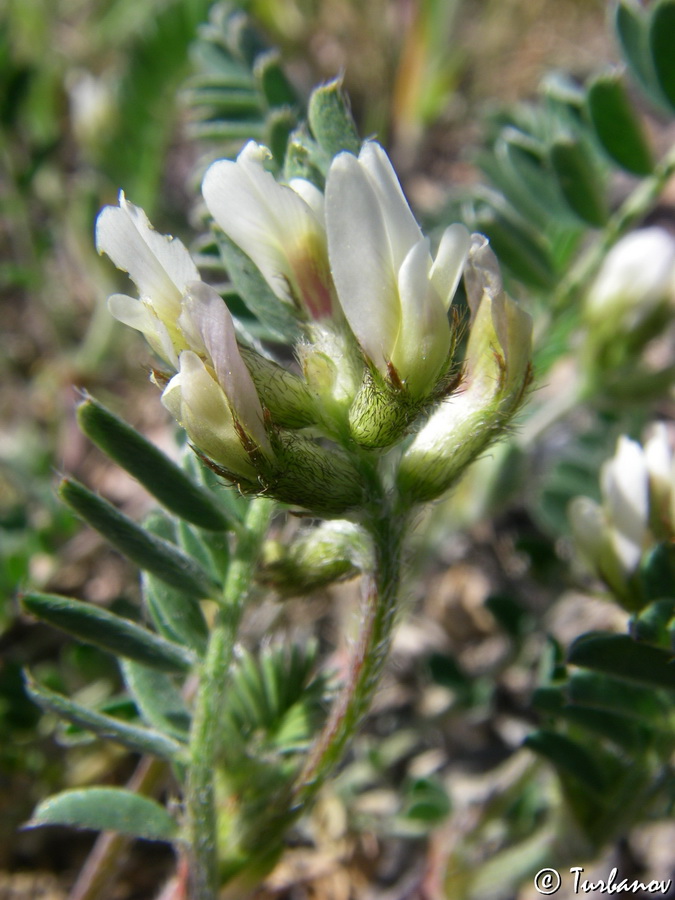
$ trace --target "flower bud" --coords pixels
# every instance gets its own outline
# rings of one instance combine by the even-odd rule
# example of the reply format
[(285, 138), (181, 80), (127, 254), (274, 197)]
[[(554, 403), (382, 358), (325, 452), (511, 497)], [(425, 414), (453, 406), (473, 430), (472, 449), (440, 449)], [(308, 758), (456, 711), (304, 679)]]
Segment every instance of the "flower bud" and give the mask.
[(467, 466), (504, 432), (521, 403), (531, 379), (531, 319), (502, 289), (497, 262), (484, 237), (474, 234), (465, 277), (471, 320), (464, 367), (465, 382), (462, 389), (440, 403), (404, 454), (399, 471), (399, 485), (410, 500), (421, 502), (436, 498), (454, 484)]
[(263, 552), (263, 561), (260, 579), (263, 583), (272, 586), (284, 596), (295, 596), (313, 591), (353, 576), (360, 570), (365, 552), (362, 533), (358, 527), (347, 521), (331, 521), (301, 532), (288, 547), (276, 541), (266, 543)]
[(307, 384), (316, 398), (324, 426), (329, 433), (342, 430), (346, 427), (348, 412), (360, 385), (364, 368), (363, 360), (354, 344), (353, 338), (342, 322), (325, 321), (311, 324), (308, 329), (309, 341), (300, 343), (296, 349)]

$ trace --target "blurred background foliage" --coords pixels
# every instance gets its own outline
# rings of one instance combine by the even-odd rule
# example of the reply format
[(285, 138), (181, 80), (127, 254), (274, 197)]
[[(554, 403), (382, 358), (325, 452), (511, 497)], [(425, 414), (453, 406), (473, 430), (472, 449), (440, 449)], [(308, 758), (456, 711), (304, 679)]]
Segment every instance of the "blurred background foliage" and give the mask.
[[(265, 46), (280, 48), (259, 78), (281, 62), (299, 111), (314, 84), (341, 71), (362, 136), (375, 134), (389, 149), (420, 218), (430, 226), (457, 216), (492, 235), (514, 294), (530, 297), (538, 330), (538, 370), (547, 377), (518, 436), (478, 465), (451, 498), (433, 509), (410, 581), (412, 613), (395, 646), (395, 666), (344, 772), (322, 798), (304, 843), (316, 852), (295, 851), (270, 888), (290, 893), (303, 871), (319, 897), (364, 896), (369, 882), (385, 891), (411, 877), (443, 880), (460, 896), (496, 896), (507, 871), (515, 892), (526, 848), (558, 834), (562, 794), (582, 819), (598, 813), (576, 778), (556, 780), (520, 746), (538, 724), (555, 720), (566, 679), (564, 648), (590, 628), (625, 631), (626, 619), (573, 561), (565, 508), (574, 495), (598, 496), (598, 471), (623, 431), (638, 436), (649, 417), (672, 418), (671, 377), (660, 356), (645, 389), (627, 397), (635, 360), (575, 379), (583, 322), (581, 303), (565, 283), (555, 295), (559, 314), (552, 318), (546, 303), (594, 224), (573, 215), (551, 231), (541, 209), (521, 209), (498, 164), (513, 148), (509, 128), (538, 139), (537, 111), (550, 102), (578, 109), (578, 87), (603, 64), (619, 58), (602, 0), (252, 0), (238, 5), (259, 25)], [(238, 111), (227, 134), (209, 128), (207, 90), (210, 0), (6, 0), (0, 11), (0, 285), (3, 325), (0, 461), (0, 733), (0, 867), (9, 871), (44, 870), (72, 880), (89, 838), (63, 852), (58, 834), (13, 834), (39, 798), (64, 786), (123, 782), (132, 771), (128, 757), (109, 745), (93, 744), (42, 717), (23, 695), (20, 669), (28, 663), (44, 685), (96, 704), (114, 703), (121, 685), (113, 665), (96, 650), (72, 644), (17, 614), (16, 586), (66, 593), (111, 606), (136, 595), (136, 576), (126, 564), (74, 520), (53, 496), (54, 469), (76, 474), (136, 518), (151, 506), (142, 490), (88, 445), (75, 425), (76, 387), (86, 388), (167, 450), (175, 441), (143, 369), (149, 360), (139, 340), (118, 328), (103, 303), (117, 282), (93, 252), (93, 221), (102, 204), (114, 202), (120, 186), (162, 231), (188, 237), (186, 218), (201, 168), (213, 154), (234, 154), (247, 137), (267, 139), (293, 124), (294, 108), (284, 94), (279, 117), (263, 115), (254, 80), (238, 85)], [(288, 622), (313, 623), (324, 638), (348, 621), (349, 584), (282, 611)], [(648, 823), (608, 851), (628, 867), (653, 863), (672, 832), (652, 832)], [(606, 747), (606, 732), (591, 753), (585, 788), (600, 764), (618, 771), (632, 752), (647, 772), (653, 745)], [(674, 141), (668, 116), (635, 91), (629, 91), (658, 155)], [(610, 211), (618, 207), (637, 182), (602, 162)], [(498, 849), (518, 846), (522, 860), (482, 866), (480, 879), (468, 875)], [(601, 852), (603, 839), (590, 826), (578, 849), (580, 862)], [(148, 896), (141, 865), (128, 874), (127, 896)], [(670, 223), (673, 201), (668, 186), (649, 220)], [(525, 234), (519, 250), (499, 243), (503, 221)], [(533, 748), (555, 762), (561, 751), (550, 730)], [(252, 646), (265, 633), (266, 613), (249, 627)], [(541, 82), (552, 67), (568, 72), (573, 80)], [(585, 723), (571, 721), (562, 738), (576, 741)], [(660, 793), (657, 818), (669, 811)], [(157, 852), (158, 871), (170, 861)]]

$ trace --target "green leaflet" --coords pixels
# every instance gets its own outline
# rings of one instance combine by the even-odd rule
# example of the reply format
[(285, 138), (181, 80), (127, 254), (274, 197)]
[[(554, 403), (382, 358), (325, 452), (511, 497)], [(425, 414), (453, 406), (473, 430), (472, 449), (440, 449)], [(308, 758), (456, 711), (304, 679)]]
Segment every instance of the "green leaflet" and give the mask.
[(134, 477), (164, 506), (179, 517), (207, 530), (223, 530), (230, 527), (230, 523), (212, 495), (198, 485), (162, 452), (130, 426), (92, 398), (88, 398), (78, 407), (77, 416), (81, 430), (111, 458)]
[(654, 687), (675, 690), (675, 666), (672, 661), (673, 655), (668, 650), (637, 642), (627, 635), (596, 633), (581, 635), (571, 646), (568, 656), (569, 663), (614, 676), (616, 678)]
[(641, 124), (629, 100), (621, 75), (617, 73), (605, 73), (595, 78), (589, 85), (587, 95), (587, 110), (596, 135), (603, 148), (611, 159), (628, 171), (636, 175), (645, 176), (651, 173), (653, 166), (652, 154)]
[(570, 136), (555, 139), (550, 149), (550, 161), (562, 193), (569, 206), (582, 220), (595, 227), (602, 227), (607, 221), (609, 213), (600, 175), (594, 160), (581, 139)]
[(172, 588), (161, 580), (148, 573), (143, 573), (141, 580), (144, 605), (148, 612), (156, 629), (168, 640), (177, 642), (193, 649), (201, 656), (206, 650), (208, 635), (208, 627), (200, 606), (184, 594)]
[(658, 89), (655, 82), (655, 75), (649, 50), (648, 21), (646, 13), (636, 0), (620, 0), (616, 7), (615, 24), (617, 35), (623, 56), (630, 67), (632, 73), (645, 92), (653, 99), (658, 95)]
[(94, 733), (101, 738), (106, 738), (114, 741), (134, 752), (153, 755), (174, 762), (180, 761), (186, 748), (171, 737), (154, 730), (137, 725), (133, 725), (86, 707), (35, 682), (30, 675), (26, 672), (26, 692), (44, 710), (54, 713), (69, 722)]
[(121, 662), (121, 668), (128, 688), (132, 695), (142, 717), (149, 726), (184, 742), (188, 740), (190, 721), (190, 715), (179, 691), (171, 677), (164, 673), (127, 659)]
[(660, 0), (652, 8), (649, 29), (649, 48), (651, 52), (651, 57), (658, 85), (663, 96), (667, 101), (671, 110), (675, 110), (675, 0)]
[(577, 725), (597, 735), (610, 741), (620, 748), (632, 754), (642, 754), (653, 744), (656, 736), (653, 728), (627, 719), (623, 715), (610, 711), (586, 707), (574, 704), (567, 704), (556, 713), (557, 717), (572, 724)]
[(26, 827), (30, 828), (47, 825), (65, 825), (101, 831), (109, 830), (149, 840), (172, 842), (178, 835), (178, 825), (163, 806), (151, 799), (120, 788), (87, 788), (66, 791), (48, 798), (38, 805)]
[(278, 49), (269, 49), (256, 57), (253, 67), (253, 73), (259, 89), (267, 104), (272, 109), (282, 107), (293, 107), (298, 105), (298, 97), (294, 89), (286, 76), (281, 63), (281, 57)]
[(92, 644), (109, 653), (131, 659), (161, 671), (182, 673), (190, 670), (195, 661), (194, 655), (183, 646), (169, 641), (131, 621), (92, 604), (61, 596), (34, 592), (22, 596), (22, 605), (26, 611), (86, 643)]
[(174, 587), (196, 598), (207, 598), (217, 593), (217, 588), (202, 569), (171, 544), (152, 535), (121, 513), (109, 503), (72, 479), (63, 479), (58, 492), (60, 498), (116, 548), (120, 552), (142, 569), (151, 572)]

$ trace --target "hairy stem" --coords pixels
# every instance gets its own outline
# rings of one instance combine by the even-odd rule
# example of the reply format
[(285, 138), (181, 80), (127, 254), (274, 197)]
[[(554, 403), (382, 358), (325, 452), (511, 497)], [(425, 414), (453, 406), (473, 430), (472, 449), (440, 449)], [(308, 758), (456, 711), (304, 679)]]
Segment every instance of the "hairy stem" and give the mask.
[(259, 498), (251, 503), (229, 566), (221, 600), (210, 635), (206, 655), (200, 671), (193, 723), (190, 739), (190, 763), (186, 799), (192, 859), (192, 900), (217, 900), (219, 885), (217, 835), (217, 816), (215, 804), (214, 774), (217, 752), (218, 730), (225, 697), (239, 622), (250, 591), (253, 573), (272, 510), (272, 502)]
[(374, 547), (374, 571), (364, 578), (363, 621), (350, 663), (347, 678), (326, 722), (313, 747), (294, 787), (294, 799), (301, 809), (306, 807), (333, 768), (338, 763), (370, 704), (388, 655), (397, 609), (401, 576), (401, 554), (406, 525), (404, 517), (383, 507), (370, 519), (369, 527)]

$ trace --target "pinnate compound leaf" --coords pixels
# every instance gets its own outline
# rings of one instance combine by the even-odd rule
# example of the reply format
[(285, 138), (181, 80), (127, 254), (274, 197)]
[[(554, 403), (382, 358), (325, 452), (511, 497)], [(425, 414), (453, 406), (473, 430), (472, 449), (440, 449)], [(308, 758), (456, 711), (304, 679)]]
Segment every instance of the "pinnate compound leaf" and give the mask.
[(26, 678), (26, 691), (36, 704), (46, 711), (51, 712), (70, 723), (96, 734), (98, 737), (112, 740), (137, 753), (153, 755), (174, 762), (179, 761), (184, 753), (185, 747), (171, 737), (151, 729), (125, 722), (103, 713), (88, 708), (39, 684), (27, 673)]
[(183, 646), (169, 641), (131, 621), (93, 604), (58, 595), (33, 592), (24, 595), (21, 602), (25, 610), (43, 621), (68, 633), (85, 643), (91, 644), (109, 653), (135, 660), (160, 671), (182, 673), (190, 670), (195, 661), (195, 656)]
[(665, 649), (637, 642), (627, 635), (596, 633), (581, 635), (571, 646), (568, 656), (569, 663), (607, 674), (620, 679), (659, 688), (675, 689), (675, 666), (672, 653)]
[(675, 110), (675, 0), (660, 0), (655, 5), (651, 13), (649, 28), (649, 44), (653, 65), (660, 90), (670, 106), (671, 110)]
[(199, 486), (181, 469), (161, 451), (130, 426), (92, 398), (88, 398), (78, 407), (77, 416), (81, 430), (111, 458), (142, 484), (156, 499), (177, 516), (205, 529), (212, 530), (223, 530), (229, 528), (229, 522), (213, 496)]
[(173, 545), (150, 534), (106, 501), (73, 479), (63, 479), (58, 492), (62, 500), (121, 553), (142, 569), (151, 572), (167, 583), (196, 598), (206, 598), (216, 595), (217, 588), (202, 569)]
[(100, 831), (109, 830), (148, 840), (172, 842), (178, 835), (178, 824), (163, 806), (151, 799), (121, 788), (96, 787), (64, 791), (47, 799), (38, 805), (26, 827), (32, 828), (47, 825), (63, 825)]
[(589, 86), (587, 94), (587, 105), (589, 116), (597, 137), (608, 156), (630, 173), (643, 176), (650, 174), (653, 167), (652, 155), (641, 124), (628, 97), (622, 78), (619, 73), (605, 73), (595, 78)]
[(345, 151), (358, 155), (361, 143), (346, 96), (342, 90), (342, 81), (338, 78), (316, 88), (310, 98), (308, 112), (309, 125), (313, 135), (330, 160), (340, 152)]

